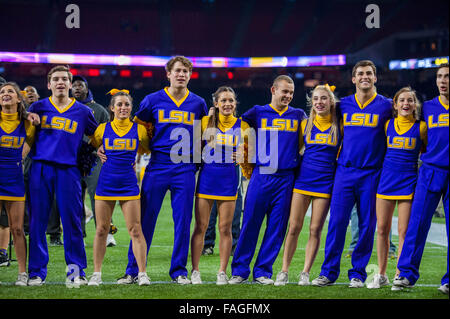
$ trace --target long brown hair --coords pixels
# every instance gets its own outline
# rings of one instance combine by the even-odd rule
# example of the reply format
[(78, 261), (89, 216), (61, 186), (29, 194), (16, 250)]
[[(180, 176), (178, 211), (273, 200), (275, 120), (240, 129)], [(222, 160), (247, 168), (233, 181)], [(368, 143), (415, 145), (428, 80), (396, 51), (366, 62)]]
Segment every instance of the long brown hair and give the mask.
[[(114, 119), (114, 113), (111, 109), (112, 106), (114, 106), (116, 98), (120, 96), (124, 96), (128, 97), (129, 100), (132, 107), (133, 107), (133, 99), (130, 94), (122, 91), (120, 91), (118, 92), (113, 94), (110, 101), (108, 108), (110, 116), (110, 121), (113, 121)], [(130, 116), (131, 118), (131, 113)]]
[[(7, 82), (1, 85), (0, 86), (0, 90), (6, 86), (12, 86), (15, 91), (18, 97), (19, 101), (17, 107), (18, 116), (20, 121), (25, 120), (26, 120), (26, 103), (20, 91), (21, 91), (18, 85), (14, 82)], [(1, 104), (0, 106), (0, 112), (2, 109)]]
[(420, 113), (421, 104), (418, 98), (417, 97), (416, 91), (414, 90), (409, 86), (405, 87), (404, 87), (397, 91), (393, 99), (393, 117), (395, 118), (398, 116), (398, 112), (395, 107), (401, 94), (406, 92), (410, 92), (413, 96), (416, 108), (413, 112), (413, 117), (417, 120), (421, 119), (420, 118)]

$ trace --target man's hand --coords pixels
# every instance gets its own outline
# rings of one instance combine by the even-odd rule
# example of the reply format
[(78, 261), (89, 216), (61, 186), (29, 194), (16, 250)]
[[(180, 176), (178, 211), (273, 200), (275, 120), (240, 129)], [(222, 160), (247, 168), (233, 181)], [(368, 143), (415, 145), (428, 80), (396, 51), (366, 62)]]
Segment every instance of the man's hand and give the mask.
[(103, 145), (102, 145), (98, 148), (97, 153), (97, 155), (100, 159), (102, 163), (105, 163), (107, 159)]
[(39, 115), (35, 113), (30, 113), (29, 111), (26, 116), (29, 121), (35, 126), (39, 125), (40, 123), (40, 119)]

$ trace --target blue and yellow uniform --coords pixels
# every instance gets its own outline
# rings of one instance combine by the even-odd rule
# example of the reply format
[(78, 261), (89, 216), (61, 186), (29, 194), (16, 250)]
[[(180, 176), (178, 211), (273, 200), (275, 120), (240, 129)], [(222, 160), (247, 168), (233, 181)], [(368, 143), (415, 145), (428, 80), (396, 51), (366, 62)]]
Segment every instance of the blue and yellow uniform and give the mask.
[(325, 117), (316, 116), (309, 136), (306, 133), (307, 119), (303, 120), (301, 124), (303, 135), (305, 148), (299, 172), (296, 178), (293, 192), (316, 197), (327, 198), (331, 198), (331, 194), (333, 186), (337, 155), (341, 144), (342, 136), (338, 127), (337, 140), (330, 134), (332, 123), (332, 117), (331, 114)]
[(426, 136), (427, 128), (425, 122), (421, 121), (416, 121), (412, 115), (408, 117), (398, 116), (397, 118), (388, 120), (385, 128), (387, 140), (387, 149), (384, 161), (377, 193), (377, 198), (392, 200), (412, 200), (417, 180), (418, 160), (419, 154), (423, 146), (426, 145)]
[(135, 200), (140, 199), (140, 192), (136, 175), (133, 166), (135, 164), (136, 154), (148, 152), (148, 148), (149, 138), (146, 129), (143, 125), (132, 122), (128, 119), (121, 120), (115, 119), (111, 122), (100, 124), (95, 132), (91, 143), (97, 147), (103, 144), (107, 160), (102, 167), (100, 173), (95, 195), (95, 200)]
[(56, 203), (61, 216), (64, 233), (64, 246), (66, 263), (78, 266), (80, 277), (85, 275), (84, 270), (87, 265), (81, 225), (82, 212), (81, 175), (77, 165), (77, 155), (84, 135), (92, 136), (97, 128), (97, 123), (90, 108), (78, 102), (74, 98), (63, 110), (54, 104), (51, 97), (33, 103), (28, 110), (40, 116), (41, 124), (36, 128), (35, 141), (31, 149), (30, 154), (33, 161), (30, 171), (29, 189), (30, 193), (30, 228), (29, 261), (28, 269), (30, 278), (38, 276), (44, 281), (47, 275), (48, 253), (47, 241), (45, 234), (53, 201), (56, 194)]
[[(141, 191), (142, 229), (147, 245), (147, 255), (150, 248), (156, 223), (166, 192), (170, 190), (175, 228), (174, 237), (174, 246), (169, 274), (173, 280), (179, 276), (188, 276), (186, 266), (189, 249), (190, 232), (195, 186), (195, 176), (196, 168), (194, 147), (198, 147), (200, 157), (201, 119), (208, 111), (204, 99), (187, 90), (186, 95), (179, 101), (172, 97), (167, 87), (146, 96), (140, 104), (140, 108), (135, 115), (135, 122), (152, 127), (153, 135), (149, 145), (151, 153), (151, 158), (143, 178)], [(130, 242), (126, 274), (134, 277), (138, 275), (138, 267), (132, 249), (132, 243)], [(198, 146), (193, 142), (198, 142)]]
[(325, 256), (320, 275), (327, 277), (332, 283), (339, 277), (341, 257), (345, 242), (345, 238), (352, 209), (356, 202), (358, 214), (360, 229), (358, 242), (352, 254), (352, 268), (348, 272), (349, 279), (357, 278), (364, 282), (367, 276), (365, 268), (372, 254), (374, 234), (376, 226), (376, 195), (378, 183), (386, 148), (386, 139), (384, 129), (386, 121), (392, 116), (392, 100), (375, 93), (366, 103), (362, 104), (357, 100), (356, 94), (341, 99), (337, 112), (338, 116), (342, 118), (343, 130), (343, 141), (338, 160), (330, 206), (330, 217), (325, 246)]
[[(422, 165), (419, 169), (419, 173), (413, 201), (409, 223), (401, 255), (397, 266), (400, 271), (400, 277), (406, 277), (413, 286), (419, 278), (419, 268), (425, 245), (427, 236), (431, 225), (433, 215), (442, 197), (446, 221), (447, 236), (448, 238), (449, 220), (449, 105), (444, 103), (438, 96), (434, 99), (424, 102), (422, 110), (422, 118), (425, 122), (427, 126), (427, 147), (426, 152), (421, 155)], [(449, 269), (448, 250), (447, 252), (447, 271), (440, 281), (442, 285), (449, 283), (448, 269)]]
[[(218, 124), (215, 136), (215, 146), (211, 147), (208, 143), (204, 146), (202, 154), (203, 163), (198, 175), (196, 196), (200, 198), (219, 200), (236, 200), (239, 181), (239, 177), (237, 173), (236, 166), (232, 159), (233, 152), (237, 152), (237, 148), (244, 141), (244, 133), (249, 127), (247, 123), (231, 115), (225, 116), (219, 113)], [(202, 135), (206, 128), (209, 120), (209, 116), (205, 116), (202, 120)]]
[(32, 145), (34, 140), (35, 128), (29, 121), (20, 121), (18, 113), (8, 114), (1, 111), (0, 124), (0, 200), (11, 201), (25, 201), (25, 189), (22, 165), (22, 152), (24, 143), (27, 142), (28, 145)]
[(245, 200), (242, 227), (231, 266), (233, 276), (239, 276), (246, 279), (250, 273), (250, 263), (254, 254), (260, 230), (263, 220), (267, 216), (266, 228), (264, 237), (253, 270), (253, 277), (272, 277), (272, 267), (281, 247), (284, 238), (289, 217), (290, 205), (294, 180), (294, 171), (298, 167), (300, 160), (299, 148), (302, 143), (300, 126), (302, 121), (306, 116), (303, 110), (288, 106), (280, 112), (269, 104), (261, 106), (257, 105), (242, 115), (242, 119), (252, 128), (256, 131), (256, 145), (255, 158), (249, 159), (256, 164), (250, 179)]

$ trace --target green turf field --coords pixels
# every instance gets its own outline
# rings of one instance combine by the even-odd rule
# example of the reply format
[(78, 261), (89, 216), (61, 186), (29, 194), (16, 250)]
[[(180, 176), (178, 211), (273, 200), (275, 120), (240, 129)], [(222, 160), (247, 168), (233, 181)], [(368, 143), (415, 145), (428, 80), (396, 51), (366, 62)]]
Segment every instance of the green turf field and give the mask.
[[(398, 292), (391, 292), (390, 287), (374, 290), (364, 289), (351, 289), (347, 287), (348, 282), (347, 271), (350, 267), (350, 259), (342, 256), (341, 275), (336, 285), (324, 288), (312, 287), (301, 287), (297, 285), (298, 275), (303, 266), (304, 252), (308, 234), (309, 218), (305, 222), (304, 228), (300, 236), (298, 248), (290, 270), (290, 284), (284, 287), (266, 286), (251, 284), (216, 286), (215, 282), (219, 261), (217, 250), (210, 256), (201, 256), (200, 269), (205, 284), (197, 286), (190, 285), (182, 286), (171, 283), (168, 273), (173, 241), (173, 226), (169, 196), (167, 196), (159, 217), (148, 259), (148, 273), (152, 281), (151, 286), (141, 287), (137, 285), (119, 286), (115, 284), (116, 279), (124, 274), (127, 258), (129, 239), (120, 208), (116, 207), (113, 219), (119, 230), (115, 237), (118, 245), (107, 249), (101, 277), (105, 284), (99, 287), (90, 287), (84, 286), (79, 289), (69, 289), (64, 285), (65, 267), (63, 247), (49, 247), (50, 261), (48, 267), (48, 275), (45, 285), (40, 287), (15, 287), (13, 283), (17, 275), (17, 263), (13, 262), (11, 266), (0, 268), (0, 299), (10, 298), (15, 299), (100, 299), (140, 299), (144, 298), (157, 299), (300, 299), (442, 299), (449, 299), (437, 290), (445, 270), (447, 247), (427, 244), (421, 266), (421, 277), (414, 288)], [(87, 275), (91, 276), (93, 267), (92, 258), (92, 247), (94, 235), (94, 221), (87, 224), (86, 250), (88, 261)], [(319, 273), (323, 259), (326, 230), (325, 224), (320, 250), (311, 273), (311, 279), (315, 278)], [(368, 270), (369, 276), (374, 275), (376, 266), (376, 251), (374, 251)], [(388, 267), (388, 275), (391, 281), (395, 271), (395, 261), (390, 259)], [(274, 265), (274, 278), (281, 267), (282, 251)], [(230, 275), (231, 258), (227, 273)], [(191, 269), (189, 256), (187, 269)], [(394, 235), (393, 241), (397, 244), (397, 239)]]

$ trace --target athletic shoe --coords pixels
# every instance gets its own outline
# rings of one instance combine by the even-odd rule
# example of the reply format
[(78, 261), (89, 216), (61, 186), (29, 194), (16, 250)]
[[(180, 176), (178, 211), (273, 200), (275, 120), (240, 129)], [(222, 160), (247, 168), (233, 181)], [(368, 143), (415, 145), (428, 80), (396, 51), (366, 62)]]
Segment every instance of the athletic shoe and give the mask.
[(98, 285), (102, 284), (101, 276), (101, 272), (94, 272), (90, 279), (88, 283), (88, 286), (100, 286)]
[(310, 283), (314, 286), (321, 287), (327, 286), (335, 284), (325, 276), (319, 276), (319, 277), (315, 279)]
[(61, 240), (61, 237), (59, 236), (50, 236), (50, 239), (49, 246), (63, 246), (63, 244)]
[(25, 272), (21, 273), (19, 273), (18, 276), (17, 281), (15, 283), (16, 286), (27, 286), (28, 284), (28, 274)]
[(261, 277), (257, 277), (254, 281), (259, 284), (266, 285), (273, 285), (274, 283), (275, 282), (271, 279), (265, 276), (259, 276)]
[(191, 280), (192, 284), (202, 284), (201, 275), (200, 277), (200, 272), (196, 270), (193, 270), (191, 274)]
[(8, 254), (6, 253), (0, 253), (0, 267), (8, 267), (10, 264), (9, 257), (8, 259)]
[(202, 255), (213, 255), (214, 251), (213, 247), (207, 247), (208, 248), (204, 248), (202, 251)]
[(389, 284), (389, 280), (387, 276), (386, 275), (376, 274), (373, 279), (372, 282), (368, 283), (367, 286), (368, 289), (376, 289), (380, 288)]
[(107, 239), (106, 243), (107, 247), (113, 247), (117, 245), (116, 241), (115, 240), (113, 235), (109, 233), (107, 236)]
[(138, 285), (141, 286), (146, 285), (150, 285), (150, 280), (146, 272), (140, 272), (138, 275)]
[(28, 281), (28, 286), (40, 286), (44, 284), (46, 282), (44, 281), (38, 276), (35, 276), (31, 278)]
[(311, 284), (309, 278), (309, 273), (305, 272), (302, 272), (299, 276), (299, 280), (298, 285), (303, 286), (309, 286)]
[(352, 278), (350, 281), (349, 288), (362, 288), (364, 287), (364, 283), (358, 278)]
[(440, 286), (440, 287), (437, 289), (443, 293), (448, 295), (449, 293), (449, 284), (447, 283), (445, 284)]
[(134, 277), (130, 275), (126, 274), (125, 275), (117, 280), (117, 284), (133, 284), (137, 282), (137, 277), (138, 276)]
[(74, 278), (74, 283), (80, 286), (85, 285), (89, 284), (88, 283), (88, 281), (86, 277), (84, 276), (78, 276)]
[(230, 284), (240, 284), (246, 281), (247, 281), (247, 279), (240, 276), (232, 276), (230, 280), (227, 282)]
[(225, 285), (229, 283), (228, 280), (228, 278), (225, 272), (222, 271), (217, 274), (217, 279), (216, 284), (219, 285)]
[(413, 286), (413, 285), (410, 284), (409, 280), (405, 277), (399, 277), (395, 279), (394, 279), (392, 288), (391, 289), (391, 290), (396, 291), (402, 290), (404, 288), (409, 288)]
[(277, 275), (276, 279), (274, 283), (275, 286), (283, 286), (287, 284), (288, 282), (288, 272), (280, 271)]
[(179, 276), (174, 279), (173, 278), (173, 282), (181, 285), (191, 284), (191, 281), (186, 277), (188, 276), (179, 275), (181, 276)]

